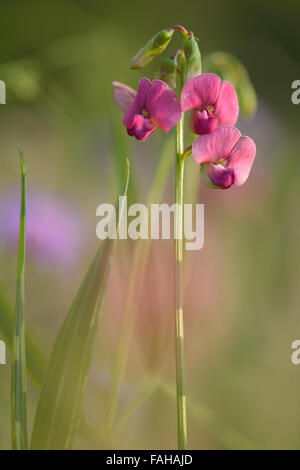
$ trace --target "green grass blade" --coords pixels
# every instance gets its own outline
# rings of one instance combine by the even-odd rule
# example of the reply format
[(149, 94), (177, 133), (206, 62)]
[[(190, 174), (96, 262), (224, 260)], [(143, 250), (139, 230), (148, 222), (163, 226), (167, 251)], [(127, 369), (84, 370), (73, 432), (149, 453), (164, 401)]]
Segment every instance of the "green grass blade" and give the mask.
[[(26, 360), (27, 372), (33, 384), (39, 389), (41, 388), (45, 374), (47, 363), (46, 357), (43, 348), (34, 332), (26, 327), (25, 335), (26, 355)], [(12, 342), (14, 326), (14, 313), (12, 305), (5, 292), (4, 287), (0, 282), (0, 328), (1, 338), (3, 338), (8, 348), (12, 349)]]
[[(106, 239), (101, 246), (89, 268), (58, 335), (50, 359), (35, 418), (31, 444), (32, 449), (71, 449), (77, 432), (81, 416), (82, 402), (91, 362), (92, 348), (99, 320), (101, 306), (106, 286), (115, 240)], [(127, 193), (129, 177), (129, 163), (127, 163), (127, 172), (123, 195)], [(119, 213), (118, 206), (115, 213)]]
[(27, 406), (26, 402), (27, 388), (26, 365), (25, 342), (24, 305), (24, 277), (25, 255), (25, 237), (26, 215), (26, 178), (24, 160), (23, 154), (20, 149), (21, 179), (21, 204), (20, 219), (19, 244), (17, 282), (16, 304), (12, 344), (12, 372), (11, 395), (11, 421), (12, 443), (13, 449), (22, 450), (27, 449)]
[[(47, 367), (47, 361), (45, 351), (35, 332), (30, 328), (26, 327), (25, 335), (26, 353), (26, 359), (27, 373), (37, 390), (41, 390), (46, 373)], [(0, 336), (5, 342), (8, 348), (12, 349), (12, 340), (14, 317), (13, 309), (5, 293), (4, 288), (0, 282)], [(80, 424), (79, 432), (81, 436), (87, 439), (91, 438), (89, 431), (89, 425), (83, 415)]]

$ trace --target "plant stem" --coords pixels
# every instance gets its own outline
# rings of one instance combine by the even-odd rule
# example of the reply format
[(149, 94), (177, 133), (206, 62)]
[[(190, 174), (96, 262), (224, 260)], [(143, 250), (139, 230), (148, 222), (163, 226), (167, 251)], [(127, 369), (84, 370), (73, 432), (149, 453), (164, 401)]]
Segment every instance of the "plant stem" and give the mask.
[(186, 410), (185, 377), (184, 350), (184, 336), (183, 313), (183, 230), (183, 189), (184, 167), (184, 160), (182, 156), (184, 150), (183, 137), (183, 115), (176, 128), (176, 166), (175, 189), (175, 201), (177, 209), (175, 215), (175, 284), (176, 306), (176, 315), (175, 330), (176, 336), (175, 340), (176, 362), (176, 377), (177, 399), (177, 425), (178, 449), (183, 450), (187, 448), (187, 433)]
[(11, 428), (12, 448), (15, 450), (26, 450), (28, 446), (27, 431), (27, 377), (25, 351), (25, 330), (24, 307), (24, 280), (25, 258), (25, 239), (26, 217), (26, 174), (23, 154), (20, 149), (21, 181), (21, 199), (20, 218), (19, 239), (16, 301), (12, 342), (12, 363), (11, 386)]

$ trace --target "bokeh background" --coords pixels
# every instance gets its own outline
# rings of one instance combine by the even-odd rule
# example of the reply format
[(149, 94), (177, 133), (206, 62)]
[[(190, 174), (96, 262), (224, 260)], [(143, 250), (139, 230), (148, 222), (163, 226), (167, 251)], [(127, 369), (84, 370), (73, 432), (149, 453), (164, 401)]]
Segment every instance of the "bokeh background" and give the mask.
[[(257, 157), (248, 183), (238, 190), (214, 191), (201, 186), (198, 169), (191, 159), (186, 165), (186, 202), (205, 202), (205, 245), (202, 251), (185, 254), (185, 322), (189, 429), (189, 446), (194, 449), (247, 448), (269, 449), (300, 448), (300, 367), (291, 364), (291, 342), (300, 337), (299, 180), (299, 127), (300, 107), (291, 103), (291, 82), (300, 78), (299, 24), (300, 4), (294, 1), (255, 0), (197, 1), (106, 2), (97, 0), (1, 0), (0, 77), (7, 84), (7, 105), (0, 105), (0, 282), (1, 287), (0, 340), (4, 335), (4, 303), (9, 310), (14, 304), (16, 280), (19, 180), (18, 144), (25, 154), (28, 178), (28, 209), (26, 291), (26, 321), (48, 359), (56, 336), (88, 265), (99, 243), (95, 235), (97, 204), (115, 201), (121, 183), (125, 156), (131, 160), (132, 174), (129, 195), (130, 201), (146, 202), (156, 166), (166, 151), (170, 156), (170, 174), (160, 187), (161, 200), (171, 203), (173, 195), (173, 142), (161, 134), (140, 145), (129, 138), (121, 125), (121, 115), (112, 98), (111, 81), (117, 80), (136, 88), (141, 75), (153, 76), (160, 61), (156, 61), (141, 73), (128, 70), (131, 57), (154, 33), (167, 26), (182, 24), (198, 37), (202, 56), (220, 50), (235, 54), (247, 68), (258, 95), (257, 115), (251, 120), (240, 119), (238, 127), (257, 142)], [(137, 242), (121, 241), (118, 245), (103, 310), (84, 407), (90, 432), (78, 437), (76, 448), (157, 449), (175, 448), (176, 443), (176, 411), (174, 398), (172, 241), (143, 242), (137, 268), (132, 265)], [(132, 275), (137, 279), (130, 303), (130, 319), (134, 326), (130, 332), (129, 354), (118, 402), (116, 431), (105, 441), (102, 433), (112, 395), (112, 375)], [(8, 349), (8, 364), (0, 367), (0, 449), (10, 448), (10, 353)], [(29, 425), (31, 429), (39, 392), (29, 381)]]

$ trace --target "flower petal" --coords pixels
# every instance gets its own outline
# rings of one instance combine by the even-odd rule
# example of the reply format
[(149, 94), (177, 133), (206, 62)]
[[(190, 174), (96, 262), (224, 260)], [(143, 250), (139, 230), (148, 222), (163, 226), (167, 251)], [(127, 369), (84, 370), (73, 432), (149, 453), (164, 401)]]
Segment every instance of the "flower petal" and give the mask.
[(156, 128), (154, 124), (148, 119), (141, 115), (136, 114), (130, 123), (127, 128), (127, 131), (128, 135), (136, 137), (137, 140), (142, 141), (146, 140), (155, 130)]
[(216, 102), (218, 98), (221, 84), (221, 80), (216, 74), (206, 73), (195, 77), (187, 81), (183, 88), (181, 95), (181, 108), (183, 112), (187, 111), (194, 108), (198, 108), (201, 110), (208, 106), (213, 106)]
[(136, 92), (131, 88), (121, 83), (114, 81), (112, 84), (114, 88), (113, 94), (116, 102), (120, 109), (125, 113), (126, 113), (133, 103), (136, 96)]
[(249, 175), (256, 153), (256, 146), (254, 141), (249, 137), (243, 135), (238, 141), (232, 150), (227, 160), (226, 167), (233, 169), (235, 177), (234, 185), (235, 187), (240, 186), (245, 183)]
[(207, 134), (213, 132), (216, 127), (218, 123), (218, 120), (214, 118), (209, 116), (206, 110), (203, 111), (195, 110), (191, 112), (190, 125), (191, 131), (199, 135)]
[(135, 115), (139, 115), (142, 114), (142, 113), (145, 108), (145, 104), (148, 93), (151, 86), (151, 82), (146, 78), (142, 78), (139, 83), (139, 86), (138, 91), (134, 100), (132, 104), (123, 117), (123, 124), (127, 127), (131, 125), (132, 120), (133, 120)]
[(229, 126), (221, 126), (213, 131), (212, 133), (199, 136), (194, 142), (192, 146), (192, 152), (196, 163), (216, 163), (222, 160), (226, 160), (231, 151), (241, 136), (240, 132), (236, 128)]
[(175, 92), (164, 82), (160, 80), (154, 80), (151, 84), (146, 100), (145, 109), (148, 113), (148, 117), (154, 122), (154, 124), (162, 129), (167, 133), (177, 124), (181, 117), (181, 109), (179, 101)]
[(227, 81), (223, 81), (220, 88), (220, 92), (216, 103), (214, 112), (216, 117), (218, 117), (218, 125), (227, 125), (234, 126), (237, 122), (239, 111), (239, 107), (238, 98), (235, 90), (232, 84)]
[(209, 179), (211, 183), (212, 187), (223, 189), (227, 189), (231, 187), (234, 183), (235, 179), (235, 175), (233, 170), (229, 168), (229, 169), (219, 164), (213, 164), (209, 165), (205, 165), (206, 174)]

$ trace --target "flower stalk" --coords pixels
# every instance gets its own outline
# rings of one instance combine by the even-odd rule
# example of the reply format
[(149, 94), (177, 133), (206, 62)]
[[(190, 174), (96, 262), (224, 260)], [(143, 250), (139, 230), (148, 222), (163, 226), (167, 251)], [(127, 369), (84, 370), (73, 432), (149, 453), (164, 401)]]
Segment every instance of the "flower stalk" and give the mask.
[(184, 148), (183, 136), (184, 122), (183, 114), (176, 126), (176, 161), (175, 184), (175, 203), (177, 209), (175, 215), (175, 283), (176, 301), (175, 324), (175, 344), (176, 366), (177, 413), (177, 427), (178, 449), (182, 450), (186, 449), (187, 443), (187, 430), (186, 407), (185, 378), (184, 345), (184, 332), (183, 309), (183, 214), (183, 193), (184, 167), (185, 159), (183, 158)]

